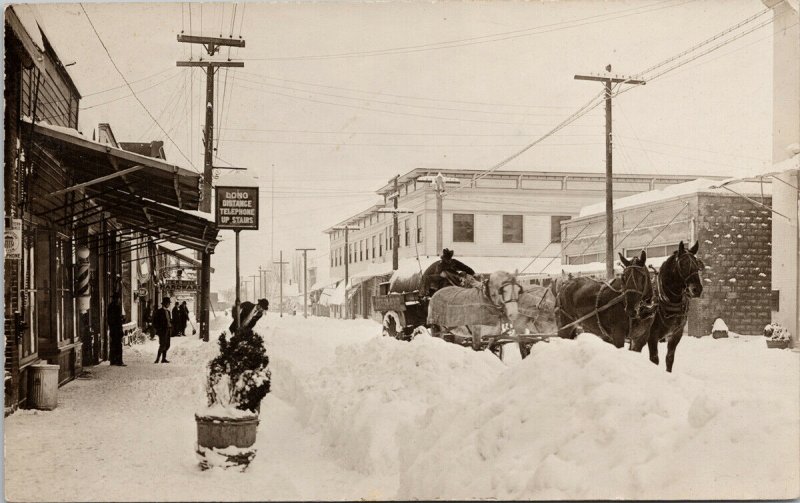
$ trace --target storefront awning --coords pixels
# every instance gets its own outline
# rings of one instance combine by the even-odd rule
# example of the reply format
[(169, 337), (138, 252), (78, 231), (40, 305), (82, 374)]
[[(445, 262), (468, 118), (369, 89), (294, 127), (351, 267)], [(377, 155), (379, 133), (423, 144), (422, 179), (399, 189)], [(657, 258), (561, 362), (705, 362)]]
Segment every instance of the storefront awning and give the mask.
[(37, 122), (33, 127), (33, 132), (44, 149), (61, 163), (69, 165), (74, 171), (73, 186), (61, 192), (87, 187), (101, 186), (105, 189), (111, 188), (124, 191), (155, 202), (169, 205), (181, 209), (198, 210), (202, 176), (158, 159), (145, 156), (117, 148), (110, 145), (85, 139), (76, 130)]
[(217, 244), (218, 229), (214, 221), (171, 207), (150, 201), (125, 192), (112, 190), (108, 191), (101, 186), (97, 188), (87, 188), (87, 193), (123, 227), (138, 231), (157, 239), (170, 242), (193, 250), (213, 252)]

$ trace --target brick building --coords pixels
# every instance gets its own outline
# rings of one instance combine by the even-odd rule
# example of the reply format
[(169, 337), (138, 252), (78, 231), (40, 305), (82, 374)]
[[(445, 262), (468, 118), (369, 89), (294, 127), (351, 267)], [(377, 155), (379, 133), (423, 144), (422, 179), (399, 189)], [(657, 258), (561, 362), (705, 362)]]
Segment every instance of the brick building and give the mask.
[[(771, 184), (747, 183), (736, 186), (736, 194), (724, 189), (712, 188), (716, 182), (701, 179), (665, 189), (615, 200), (615, 219), (614, 234), (615, 250), (629, 257), (637, 255), (643, 249), (647, 250), (649, 264), (657, 268), (678, 246), (679, 242), (700, 243), (698, 255), (707, 266), (702, 274), (704, 289), (702, 297), (691, 301), (688, 334), (695, 336), (709, 335), (715, 318), (722, 318), (732, 331), (743, 334), (760, 334), (770, 319), (771, 297), (771, 243), (772, 215), (768, 208), (771, 203)], [(584, 208), (579, 216), (563, 224), (562, 270), (574, 274), (605, 276), (605, 216), (603, 204)]]

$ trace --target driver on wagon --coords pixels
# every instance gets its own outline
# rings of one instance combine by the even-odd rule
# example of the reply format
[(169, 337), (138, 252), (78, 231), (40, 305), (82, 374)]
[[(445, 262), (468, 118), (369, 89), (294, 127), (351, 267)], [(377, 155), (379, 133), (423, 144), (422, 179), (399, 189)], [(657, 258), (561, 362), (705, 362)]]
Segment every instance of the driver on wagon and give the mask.
[(425, 296), (431, 296), (438, 290), (443, 287), (452, 285), (457, 286), (461, 286), (461, 279), (463, 275), (469, 275), (474, 276), (476, 272), (468, 266), (453, 258), (454, 254), (452, 250), (445, 248), (442, 252), (440, 260), (435, 262), (428, 267), (423, 274), (421, 284), (420, 292)]

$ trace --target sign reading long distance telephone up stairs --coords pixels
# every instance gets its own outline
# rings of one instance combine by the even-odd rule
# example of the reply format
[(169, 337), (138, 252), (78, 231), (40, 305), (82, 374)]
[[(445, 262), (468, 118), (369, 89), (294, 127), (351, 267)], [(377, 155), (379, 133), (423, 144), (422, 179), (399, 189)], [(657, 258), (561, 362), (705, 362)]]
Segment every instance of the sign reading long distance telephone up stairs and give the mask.
[(246, 230), (258, 230), (258, 206), (259, 200), (257, 187), (233, 187), (217, 186), (216, 191), (216, 222), (219, 229)]

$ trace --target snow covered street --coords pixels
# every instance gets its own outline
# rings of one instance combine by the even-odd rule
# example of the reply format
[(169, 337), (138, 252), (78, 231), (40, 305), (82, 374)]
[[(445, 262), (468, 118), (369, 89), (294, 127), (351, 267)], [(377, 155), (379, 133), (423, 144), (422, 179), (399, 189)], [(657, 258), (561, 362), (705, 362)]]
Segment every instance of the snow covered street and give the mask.
[(153, 364), (157, 345), (154, 341), (124, 349), (127, 367), (93, 367), (94, 379), (73, 381), (59, 390), (59, 407), (52, 412), (21, 410), (5, 419), (6, 498), (13, 501), (160, 500), (503, 499), (578, 499), (797, 498), (800, 487), (800, 354), (786, 350), (767, 349), (762, 337), (683, 339), (672, 375), (648, 362), (647, 355), (621, 351), (590, 336), (537, 344), (528, 360), (502, 362), (487, 352), (477, 353), (437, 339), (419, 338), (409, 344), (378, 336), (380, 326), (371, 321), (292, 317), (268, 313), (255, 329), (264, 336), (271, 361), (272, 391), (262, 405), (255, 460), (246, 472), (199, 469), (194, 453), (196, 437), (194, 411), (204, 404), (204, 364), (217, 352), (216, 342), (206, 344), (192, 337), (173, 339), (169, 364)]

